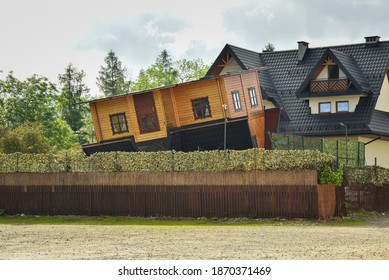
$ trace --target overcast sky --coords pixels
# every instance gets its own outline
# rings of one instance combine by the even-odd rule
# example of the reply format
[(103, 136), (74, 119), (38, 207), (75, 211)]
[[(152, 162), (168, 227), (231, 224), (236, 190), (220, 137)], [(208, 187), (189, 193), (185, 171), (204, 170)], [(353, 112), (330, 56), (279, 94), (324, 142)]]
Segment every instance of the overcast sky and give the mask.
[(86, 72), (85, 82), (91, 89), (91, 94), (95, 95), (97, 90), (95, 83), (98, 72), (109, 50), (113, 49), (134, 80), (141, 68), (146, 68), (153, 63), (163, 49), (167, 49), (173, 59), (186, 59), (201, 58), (207, 65), (212, 63), (226, 43), (257, 51), (261, 51), (267, 43), (271, 42), (277, 50), (297, 49), (297, 41), (308, 41), (312, 47), (363, 42), (365, 36), (380, 35), (382, 40), (389, 40), (389, 0), (313, 0), (309, 1), (297, 0), (288, 1), (284, 0), (197, 0), (193, 1), (175, 0), (54, 0), (0, 0), (0, 68), (3, 72), (0, 78), (4, 78), (11, 69), (20, 80), (35, 74), (46, 76), (53, 82), (57, 83), (58, 74), (62, 73), (69, 63)]

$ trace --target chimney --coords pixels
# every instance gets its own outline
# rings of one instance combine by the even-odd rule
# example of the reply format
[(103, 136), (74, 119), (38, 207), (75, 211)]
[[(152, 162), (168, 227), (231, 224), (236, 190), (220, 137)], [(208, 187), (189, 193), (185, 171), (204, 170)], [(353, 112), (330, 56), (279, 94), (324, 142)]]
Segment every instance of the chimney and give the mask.
[(305, 54), (308, 48), (309, 43), (304, 41), (300, 41), (296, 43), (298, 43), (298, 60), (299, 62), (303, 61)]
[(375, 44), (379, 42), (380, 36), (368, 36), (363, 38), (365, 38), (365, 43), (368, 44)]

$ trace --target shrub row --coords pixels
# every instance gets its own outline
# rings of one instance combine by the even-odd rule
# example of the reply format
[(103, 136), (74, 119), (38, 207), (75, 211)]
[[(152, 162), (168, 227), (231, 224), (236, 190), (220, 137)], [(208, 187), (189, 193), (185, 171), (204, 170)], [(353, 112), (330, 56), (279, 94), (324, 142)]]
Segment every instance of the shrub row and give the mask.
[(389, 185), (389, 169), (377, 166), (367, 166), (363, 168), (345, 168), (345, 181), (346, 185), (357, 184), (373, 184), (377, 186)]
[(81, 153), (45, 154), (23, 154), (19, 153), (9, 154), (0, 154), (0, 172), (4, 173), (21, 172), (32, 172), (36, 173), (57, 172), (114, 172), (122, 171), (133, 172), (156, 171), (215, 171), (238, 170), (246, 171), (251, 170), (293, 170), (312, 169), (320, 171), (326, 166), (333, 166), (335, 163), (335, 157), (315, 151), (306, 150), (302, 151), (293, 150), (289, 151), (271, 151), (260, 149), (249, 149), (251, 150), (239, 151), (232, 150), (222, 151), (216, 151), (194, 152), (188, 153), (171, 151), (155, 152), (143, 152), (129, 153), (121, 152), (99, 153), (94, 154), (88, 157)]

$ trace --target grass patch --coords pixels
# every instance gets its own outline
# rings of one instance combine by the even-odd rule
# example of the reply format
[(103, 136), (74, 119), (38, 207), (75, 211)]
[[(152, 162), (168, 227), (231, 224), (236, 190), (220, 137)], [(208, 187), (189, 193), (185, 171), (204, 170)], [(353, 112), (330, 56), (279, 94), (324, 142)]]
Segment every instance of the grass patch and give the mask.
[(283, 226), (359, 226), (365, 223), (365, 219), (353, 216), (354, 217), (339, 218), (328, 220), (285, 219), (276, 218), (270, 219), (249, 219), (245, 218), (223, 219), (214, 219), (200, 218), (196, 219), (190, 218), (152, 217), (148, 218), (140, 217), (103, 216), (36, 216), (20, 215), (10, 216), (4, 215), (0, 217), (0, 224), (10, 224), (33, 225), (39, 224), (46, 225), (99, 225), (112, 226), (117, 225), (140, 226), (276, 226), (274, 227)]

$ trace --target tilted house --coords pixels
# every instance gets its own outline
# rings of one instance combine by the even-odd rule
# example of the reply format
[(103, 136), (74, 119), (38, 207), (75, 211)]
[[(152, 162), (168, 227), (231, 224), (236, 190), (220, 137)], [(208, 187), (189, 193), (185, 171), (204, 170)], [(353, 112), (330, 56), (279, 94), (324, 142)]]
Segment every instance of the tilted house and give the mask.
[(389, 41), (381, 41), (379, 36), (365, 37), (365, 43), (314, 48), (310, 48), (307, 42), (298, 42), (298, 49), (294, 50), (267, 52), (255, 52), (227, 44), (209, 70), (206, 76), (221, 75), (227, 72), (260, 68), (265, 69), (259, 72), (260, 86), (265, 110), (266, 128), (266, 146), (269, 147), (269, 142), (268, 132), (273, 132), (325, 138), (326, 137), (345, 139), (346, 129), (349, 138), (365, 142), (365, 147), (367, 164), (374, 164), (376, 160), (379, 165), (389, 167)]
[(264, 112), (258, 78), (258, 70), (248, 70), (237, 73), (220, 75), (190, 82), (95, 100), (89, 101), (97, 143), (84, 145), (83, 150), (88, 155), (96, 152), (111, 151), (149, 151), (173, 149), (179, 151), (209, 150), (223, 149), (225, 144), (227, 149), (245, 149), (255, 147), (264, 147)]

